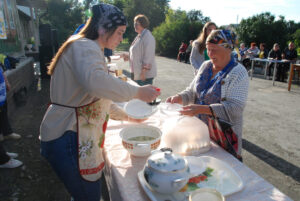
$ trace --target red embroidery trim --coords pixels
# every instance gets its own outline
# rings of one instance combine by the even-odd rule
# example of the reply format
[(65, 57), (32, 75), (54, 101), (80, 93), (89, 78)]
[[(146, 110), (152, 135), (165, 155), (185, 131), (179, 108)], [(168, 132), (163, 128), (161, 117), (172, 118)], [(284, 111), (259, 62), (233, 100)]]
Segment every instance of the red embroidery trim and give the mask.
[(95, 174), (103, 169), (104, 165), (104, 162), (102, 162), (98, 167), (89, 169), (81, 169), (80, 172), (81, 175), (86, 175)]

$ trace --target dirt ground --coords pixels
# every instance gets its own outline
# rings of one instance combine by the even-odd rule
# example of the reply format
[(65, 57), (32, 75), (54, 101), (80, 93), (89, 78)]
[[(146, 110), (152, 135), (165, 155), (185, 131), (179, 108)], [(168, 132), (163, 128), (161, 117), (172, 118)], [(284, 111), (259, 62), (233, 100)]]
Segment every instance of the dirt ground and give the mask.
[[(300, 90), (287, 94), (286, 89), (279, 86), (272, 87), (267, 81), (259, 79), (254, 80), (250, 82), (252, 88), (249, 93), (248, 104), (245, 112), (244, 129), (243, 155), (245, 164), (284, 193), (295, 200), (299, 199), (300, 193), (299, 160), (299, 136), (295, 136), (299, 133), (299, 108), (289, 113), (294, 117), (289, 126), (291, 128), (284, 139), (280, 138), (280, 135), (276, 136), (280, 129), (287, 130), (284, 126), (277, 123), (276, 117), (285, 116), (286, 114), (277, 109), (275, 115), (273, 109), (265, 106), (263, 100), (272, 103), (283, 98), (284, 103), (288, 103), (288, 105), (299, 105)], [(20, 153), (18, 159), (25, 163), (21, 168), (11, 169), (0, 169), (0, 201), (69, 201), (70, 197), (62, 184), (48, 164), (40, 155), (39, 128), (42, 118), (49, 102), (49, 80), (45, 79), (40, 82), (36, 81), (28, 93), (26, 105), (19, 107), (14, 114), (10, 118), (14, 132), (18, 133), (22, 135), (22, 139), (17, 141), (4, 141), (3, 143), (7, 151)], [(193, 70), (189, 65), (183, 64), (170, 59), (160, 57), (156, 60), (159, 65), (159, 75), (155, 81), (155, 85), (161, 87), (164, 94), (161, 98), (165, 101), (165, 98), (185, 88), (193, 76)], [(109, 199), (105, 187), (102, 201), (108, 201)], [(285, 106), (274, 103), (284, 111), (290, 111)], [(277, 90), (278, 97), (273, 98), (274, 90)], [(267, 120), (273, 117), (272, 124)], [(292, 96), (291, 98), (292, 102), (289, 102), (288, 96)], [(280, 139), (285, 142), (280, 144)], [(293, 133), (293, 137), (288, 135)], [(257, 110), (258, 106), (261, 111)]]
[(10, 117), (12, 127), (15, 132), (22, 135), (22, 139), (17, 141), (8, 140), (3, 143), (7, 151), (19, 153), (19, 159), (25, 163), (21, 168), (11, 169), (0, 169), (0, 201), (66, 201), (70, 199), (62, 183), (58, 179), (45, 160), (40, 156), (40, 142), (38, 138), (39, 132), (39, 126), (49, 101), (49, 80), (43, 80), (41, 83), (41, 90), (37, 91), (37, 81), (28, 93), (28, 98), (25, 106), (19, 107), (16, 111), (14, 115)]

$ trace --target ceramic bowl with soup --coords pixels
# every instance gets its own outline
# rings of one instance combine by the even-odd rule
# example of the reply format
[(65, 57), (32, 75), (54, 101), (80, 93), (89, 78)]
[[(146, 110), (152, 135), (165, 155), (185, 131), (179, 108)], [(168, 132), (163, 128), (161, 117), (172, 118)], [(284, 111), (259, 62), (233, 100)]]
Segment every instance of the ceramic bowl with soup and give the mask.
[(122, 143), (124, 148), (132, 155), (137, 156), (146, 156), (150, 155), (153, 150), (157, 149), (160, 144), (161, 138), (162, 133), (160, 129), (156, 127), (147, 125), (132, 125), (121, 130), (120, 135), (122, 139)]

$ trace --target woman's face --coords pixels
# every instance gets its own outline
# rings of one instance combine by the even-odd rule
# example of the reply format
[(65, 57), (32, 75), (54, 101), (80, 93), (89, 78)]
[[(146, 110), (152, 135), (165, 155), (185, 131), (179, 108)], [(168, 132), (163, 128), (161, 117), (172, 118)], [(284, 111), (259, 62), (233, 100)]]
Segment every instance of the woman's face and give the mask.
[(262, 45), (260, 45), (260, 50), (264, 50), (264, 46)]
[[(210, 58), (213, 64), (218, 67), (225, 67), (228, 61), (228, 58), (230, 58), (231, 50), (229, 50), (229, 49), (219, 45), (207, 42), (206, 45), (208, 55)], [(225, 62), (225, 66), (224, 64)]]
[(141, 26), (140, 22), (136, 21), (134, 21), (134, 25), (135, 31), (136, 32), (139, 34), (143, 31), (144, 28)]
[(215, 25), (211, 25), (209, 26), (208, 26), (206, 31), (207, 37), (212, 31), (217, 29)]
[(120, 26), (118, 26), (118, 27), (111, 36), (107, 39), (106, 44), (106, 48), (108, 48), (114, 50), (120, 43), (121, 41), (122, 43), (123, 38), (123, 34), (124, 34), (126, 30), (126, 26), (124, 25)]

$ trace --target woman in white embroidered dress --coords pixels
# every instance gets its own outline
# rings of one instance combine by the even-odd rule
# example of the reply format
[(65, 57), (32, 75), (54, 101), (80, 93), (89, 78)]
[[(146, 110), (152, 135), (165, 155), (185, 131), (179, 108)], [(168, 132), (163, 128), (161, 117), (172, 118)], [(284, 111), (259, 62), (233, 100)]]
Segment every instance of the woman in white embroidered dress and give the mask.
[(81, 31), (76, 35), (71, 36), (62, 46), (50, 64), (48, 73), (51, 75), (50, 92), (51, 104), (47, 110), (42, 122), (40, 130), (41, 148), (41, 153), (48, 161), (75, 201), (99, 201), (101, 196), (101, 175), (104, 164), (102, 153), (107, 122), (109, 118), (124, 120), (130, 120), (126, 114), (112, 103), (112, 101), (121, 102), (128, 101), (135, 98), (148, 102), (152, 101), (160, 94), (154, 86), (134, 86), (123, 81), (109, 74), (103, 52), (104, 48), (115, 49), (118, 44), (123, 40), (123, 35), (126, 29), (127, 22), (122, 12), (114, 6), (107, 4), (99, 4), (92, 7), (92, 16)]

